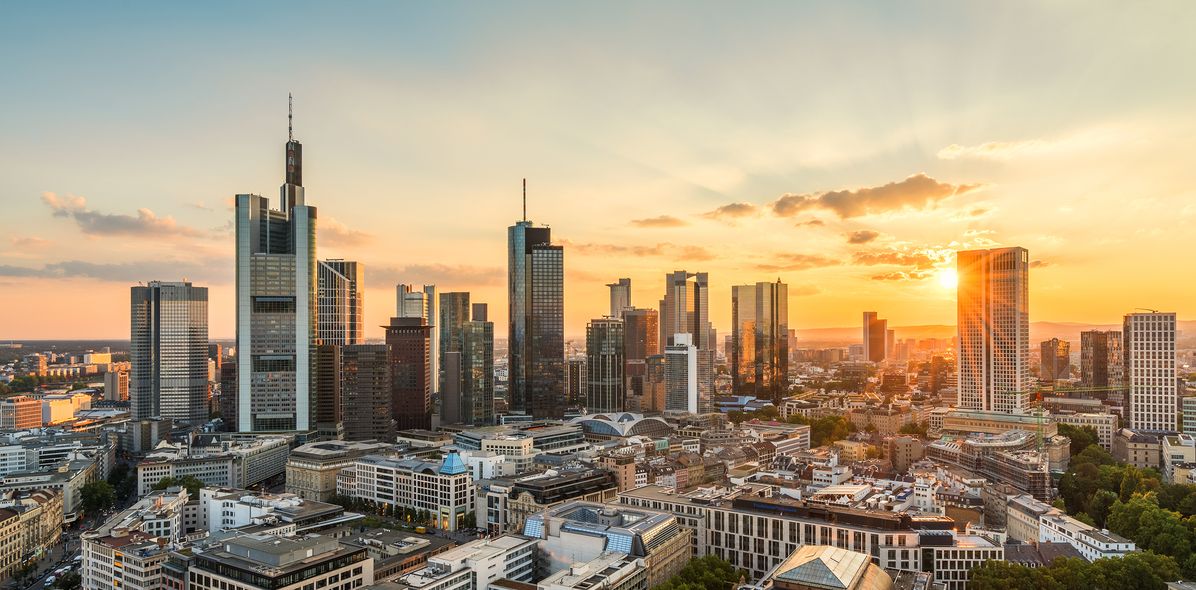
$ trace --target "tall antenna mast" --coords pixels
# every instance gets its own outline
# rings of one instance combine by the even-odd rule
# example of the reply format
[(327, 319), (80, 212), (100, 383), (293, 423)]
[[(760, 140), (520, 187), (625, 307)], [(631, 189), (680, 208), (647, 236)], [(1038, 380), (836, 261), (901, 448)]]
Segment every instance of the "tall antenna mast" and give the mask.
[(526, 178), (523, 178), (523, 214), (522, 218), (525, 223), (527, 221), (526, 208)]
[(288, 93), (288, 141), (293, 141), (293, 97), (291, 93)]

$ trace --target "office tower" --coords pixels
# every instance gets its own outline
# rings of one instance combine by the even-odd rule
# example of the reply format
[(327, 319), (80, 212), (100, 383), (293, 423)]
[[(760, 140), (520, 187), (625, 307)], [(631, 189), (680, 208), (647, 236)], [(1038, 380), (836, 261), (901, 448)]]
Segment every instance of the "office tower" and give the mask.
[(605, 285), (610, 289), (610, 312), (609, 317), (616, 318), (621, 318), (624, 311), (632, 307), (631, 300), (631, 278), (619, 278), (618, 282)]
[(223, 348), (221, 344), (215, 343), (209, 343), (208, 348), (208, 359), (214, 362), (215, 366), (215, 380), (219, 380), (222, 371), (223, 361)]
[[(447, 292), (439, 294), (439, 316), (436, 323), (438, 335), (439, 347), (433, 354), (438, 355), (442, 366), (446, 363), (445, 357), (446, 353), (461, 353), (463, 349), (464, 327), (470, 319), (470, 294), (466, 292)], [(441, 391), (448, 386), (445, 375), (441, 375), (438, 380)], [(453, 375), (457, 381), (453, 385), (459, 392), (461, 375)], [(434, 380), (438, 376), (433, 374)]]
[(1121, 389), (1125, 387), (1125, 362), (1122, 333), (1118, 331), (1105, 331), (1093, 330), (1081, 332), (1081, 383), (1083, 387), (1096, 388), (1110, 388)]
[(344, 437), (344, 401), (342, 397), (342, 386), (341, 373), (342, 353), (345, 345), (329, 344), (321, 344), (316, 347), (314, 355), (315, 368), (314, 375), (315, 406), (313, 410), (313, 417), (318, 435), (323, 438), (340, 439)]
[(302, 145), (291, 136), (286, 145), (285, 178), (280, 190), (280, 209), (270, 210), (268, 199), (258, 195), (240, 194), (236, 196), (236, 293), (238, 404), (238, 430), (244, 432), (290, 431), (308, 432), (312, 430), (313, 352), (317, 341), (316, 208), (306, 205), (302, 183)]
[(339, 378), (344, 434), (345, 440), (366, 440), (393, 441), (395, 429), (392, 417), (392, 382), (391, 343), (349, 345), (339, 347)]
[(566, 383), (565, 392), (566, 404), (570, 407), (583, 407), (587, 402), (587, 382), (588, 378), (587, 361), (586, 357), (579, 357), (566, 360)]
[(400, 284), (396, 285), (396, 317), (419, 317), (424, 319), (427, 324), (433, 328), (430, 335), (430, 344), (432, 353), (431, 366), (431, 373), (433, 377), (433, 393), (439, 392), (439, 376), (441, 372), (439, 354), (439, 336), (436, 323), (438, 317), (436, 291), (435, 285), (423, 285), (422, 291), (415, 291), (413, 285)]
[(109, 371), (104, 374), (104, 399), (108, 401), (125, 401), (129, 399), (129, 373), (125, 371)]
[(364, 264), (357, 262), (338, 259), (318, 261), (317, 272), (318, 300), (318, 323), (317, 336), (322, 344), (343, 345), (364, 343)]
[(664, 354), (655, 354), (647, 357), (644, 364), (645, 370), (643, 381), (643, 390), (640, 396), (640, 412), (651, 412), (657, 413), (665, 411), (666, 406), (666, 358)]
[(887, 336), (887, 320), (879, 319), (877, 312), (863, 312), (863, 343), (864, 349), (863, 360), (874, 362), (882, 362), (885, 358), (885, 340)]
[(624, 353), (625, 363), (624, 373), (626, 382), (625, 389), (628, 398), (645, 395), (644, 380), (646, 373), (646, 359), (650, 356), (660, 354), (659, 339), (659, 316), (657, 311), (652, 309), (632, 308), (623, 311), (625, 351)]
[(714, 363), (716, 334), (710, 322), (708, 302), (709, 294), (708, 273), (691, 273), (681, 270), (666, 274), (665, 294), (660, 303), (659, 327), (660, 331), (660, 345), (665, 348), (674, 342), (676, 334), (685, 333), (693, 335), (688, 341), (696, 350), (698, 397), (703, 407), (696, 411), (705, 412), (711, 409), (709, 403), (714, 394)]
[(787, 391), (788, 355), (788, 285), (778, 282), (759, 282), (753, 285), (732, 286), (732, 344), (729, 361), (732, 373), (733, 391), (738, 394), (752, 394), (771, 399), (777, 404)]
[(386, 334), (385, 341), (389, 349), (392, 383), (392, 408), (397, 430), (431, 428), (431, 406), (430, 337), (431, 327), (421, 318), (391, 318), (390, 324), (384, 327)]
[(202, 425), (208, 418), (206, 403), (208, 392), (208, 292), (206, 287), (194, 287), (188, 282), (166, 282), (152, 281), (146, 286), (131, 287), (131, 327), (129, 387), (132, 419), (139, 420), (160, 417), (195, 425)]
[(957, 328), (958, 332), (957, 361), (959, 408), (964, 409), (998, 411), (1017, 414), (1025, 413), (1031, 398), (1029, 372), (1028, 255), (1025, 248), (1011, 247), (987, 250), (960, 251), (957, 255)]
[(664, 369), (665, 410), (699, 413), (702, 405), (698, 385), (698, 349), (692, 344), (693, 334), (679, 333), (671, 338), (672, 344), (666, 347)]
[(1039, 376), (1041, 381), (1052, 382), (1070, 378), (1070, 342), (1055, 338), (1040, 343), (1040, 367)]
[(494, 323), (488, 320), (488, 305), (475, 302), (472, 306), (472, 317), (464, 327), (464, 336), (461, 357), (463, 383), (462, 390), (462, 421), (467, 424), (486, 425), (495, 424), (494, 393)]
[(1177, 410), (1178, 398), (1176, 346), (1176, 313), (1149, 312), (1128, 314), (1124, 317), (1123, 330), (1125, 360), (1124, 365), (1128, 380), (1130, 424), (1130, 429), (1156, 432), (1174, 432), (1177, 428)]
[[(890, 359), (894, 356), (895, 348), (895, 330), (891, 329), (886, 329), (885, 334), (885, 358)], [(887, 326), (887, 319), (886, 324)]]
[(509, 387), (508, 400), (513, 411), (530, 414), (535, 418), (563, 418), (565, 369), (563, 326), (563, 247), (551, 244), (551, 230), (547, 227), (536, 227), (527, 219), (525, 206), (525, 218), (508, 228), (509, 362)]
[(587, 326), (586, 334), (587, 384), (586, 406), (589, 412), (620, 412), (625, 410), (624, 387), (624, 366), (625, 358), (624, 325), (622, 320), (613, 318), (592, 319)]
[(238, 365), (234, 359), (229, 362), (223, 364), (220, 377), (220, 387), (219, 412), (222, 423), (221, 430), (227, 432), (235, 432), (239, 426), (238, 414), (239, 410), (238, 397), (238, 384), (237, 373)]

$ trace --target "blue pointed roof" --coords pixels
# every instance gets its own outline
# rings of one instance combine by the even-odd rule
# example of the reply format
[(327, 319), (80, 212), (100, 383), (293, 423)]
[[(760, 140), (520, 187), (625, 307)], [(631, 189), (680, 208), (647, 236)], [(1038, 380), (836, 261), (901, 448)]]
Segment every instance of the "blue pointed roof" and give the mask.
[(457, 451), (451, 450), (446, 456), (439, 468), (439, 473), (445, 475), (455, 475), (465, 473), (468, 469)]

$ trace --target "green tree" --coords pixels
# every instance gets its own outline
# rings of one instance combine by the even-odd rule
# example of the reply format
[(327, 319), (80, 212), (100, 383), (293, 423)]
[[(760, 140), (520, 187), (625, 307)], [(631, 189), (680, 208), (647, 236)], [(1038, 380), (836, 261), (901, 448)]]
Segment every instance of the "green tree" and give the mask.
[(913, 435), (923, 437), (923, 438), (927, 437), (928, 429), (929, 425), (927, 420), (922, 422), (911, 422), (904, 425), (899, 429), (899, 434)]
[(727, 417), (729, 421), (736, 425), (738, 425), (746, 420), (747, 416), (744, 412), (737, 410), (732, 410), (728, 412)]
[(115, 492), (111, 484), (106, 481), (96, 481), (84, 485), (81, 490), (81, 504), (84, 511), (89, 512), (100, 511), (112, 507), (115, 503)]
[(180, 478), (172, 477), (165, 477), (152, 487), (153, 490), (164, 490), (171, 487), (181, 487), (185, 488), (190, 496), (198, 496), (198, 490), (206, 486), (203, 481), (191, 475), (188, 475)]
[(675, 575), (652, 590), (727, 590), (745, 576), (743, 570), (737, 570), (727, 562), (715, 556), (705, 556), (700, 558), (692, 559)]
[(1090, 426), (1084, 426), (1080, 427), (1067, 424), (1058, 424), (1057, 426), (1059, 435), (1067, 436), (1070, 440), (1070, 454), (1075, 455), (1079, 454), (1090, 446), (1099, 443), (1099, 437), (1095, 429)]
[(81, 575), (76, 572), (70, 572), (63, 575), (54, 582), (54, 587), (60, 590), (75, 590), (81, 587)]

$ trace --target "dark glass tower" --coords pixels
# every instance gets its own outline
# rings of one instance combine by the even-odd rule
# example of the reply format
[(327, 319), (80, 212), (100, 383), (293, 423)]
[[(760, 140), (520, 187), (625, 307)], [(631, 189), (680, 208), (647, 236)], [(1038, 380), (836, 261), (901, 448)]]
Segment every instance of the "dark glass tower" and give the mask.
[(525, 219), (508, 228), (509, 334), (509, 404), (512, 411), (528, 413), (537, 418), (562, 418), (564, 411), (563, 264), (563, 247), (551, 244), (551, 230), (547, 227), (537, 227)]

